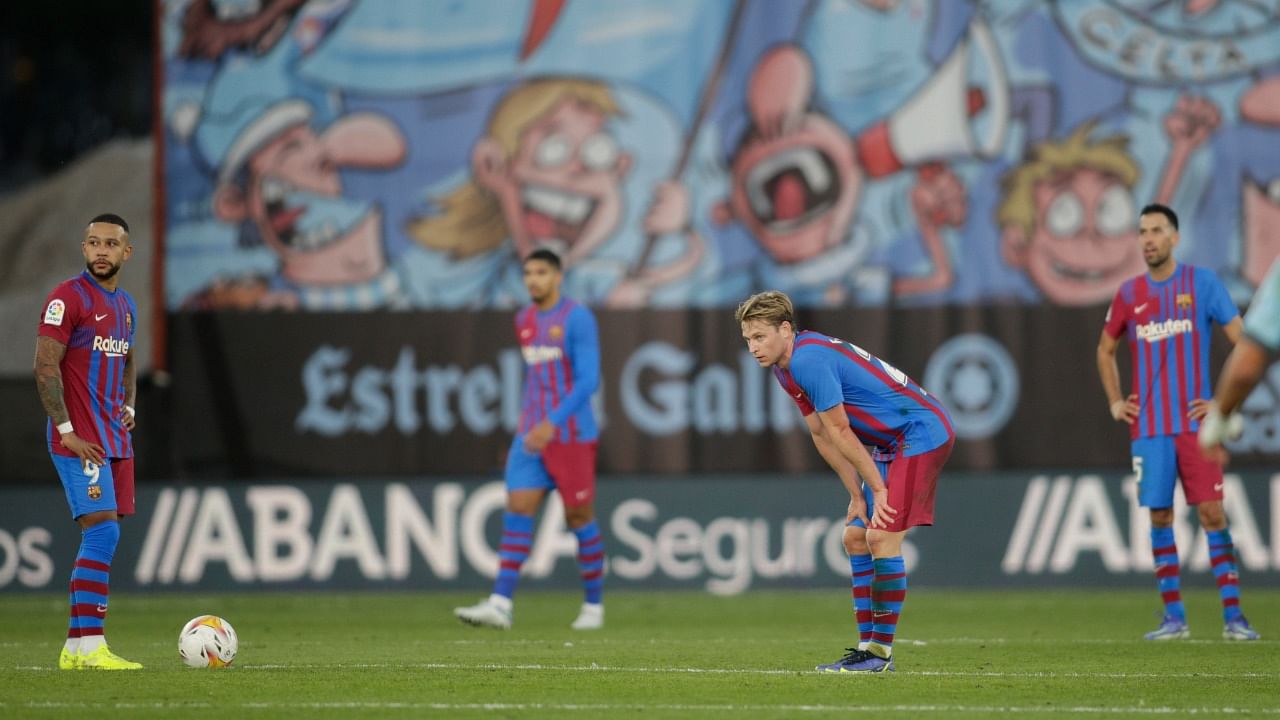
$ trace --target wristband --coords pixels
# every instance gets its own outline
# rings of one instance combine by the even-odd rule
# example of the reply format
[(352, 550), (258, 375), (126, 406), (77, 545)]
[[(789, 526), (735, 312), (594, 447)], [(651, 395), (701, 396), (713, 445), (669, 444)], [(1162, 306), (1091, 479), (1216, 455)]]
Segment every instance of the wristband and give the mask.
[(1209, 448), (1221, 444), (1226, 440), (1237, 440), (1243, 432), (1243, 419), (1237, 412), (1225, 417), (1223, 417), (1215, 403), (1211, 408), (1203, 420), (1198, 435), (1199, 442), (1202, 447)]
[(128, 413), (130, 417), (136, 417), (135, 411), (133, 407), (127, 404), (123, 404), (123, 409)]
[(66, 435), (74, 432), (73, 424), (69, 421), (64, 422), (59, 424), (55, 427), (61, 435)]

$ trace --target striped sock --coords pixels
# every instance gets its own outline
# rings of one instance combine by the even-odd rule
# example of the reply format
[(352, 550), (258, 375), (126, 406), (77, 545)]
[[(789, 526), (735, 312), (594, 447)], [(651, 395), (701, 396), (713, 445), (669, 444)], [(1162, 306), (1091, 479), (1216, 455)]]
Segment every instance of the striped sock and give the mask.
[(75, 594), (73, 589), (69, 589), (69, 604), (70, 612), (68, 632), (64, 647), (69, 652), (74, 654), (79, 652), (80, 640), (80, 632), (78, 616), (76, 614), (76, 609)]
[(80, 638), (79, 650), (83, 655), (92, 652), (105, 643), (104, 626), (109, 599), (109, 581), (110, 567), (119, 538), (119, 526), (117, 521), (106, 521), (83, 530), (80, 550), (73, 567), (71, 578), (71, 587), (73, 598), (72, 622), (77, 625)]
[(1218, 531), (1207, 531), (1210, 559), (1218, 587), (1223, 608), (1224, 622), (1230, 622), (1238, 619), (1243, 615), (1240, 609), (1238, 573), (1233, 542), (1228, 527)]
[(1151, 543), (1156, 577), (1163, 602), (1165, 606), (1165, 614), (1185, 622), (1186, 616), (1180, 593), (1179, 563), (1173, 528), (1169, 527), (1164, 528), (1154, 527), (1151, 530)]
[(852, 590), (852, 599), (856, 623), (859, 635), (859, 647), (864, 648), (871, 639), (873, 628), (872, 601), (871, 596), (874, 571), (874, 562), (871, 554), (849, 555), (851, 568)]
[(503, 512), (503, 531), (499, 549), (500, 566), (493, 593), (509, 599), (513, 597), (517, 585), (521, 567), (531, 551), (534, 520), (532, 516), (522, 515), (510, 512)]
[(578, 542), (578, 551), (577, 560), (583, 584), (585, 603), (598, 604), (602, 603), (603, 583), (604, 546), (597, 522), (593, 520), (585, 525), (573, 530)]
[(904, 557), (900, 556), (874, 559), (874, 576), (871, 589), (871, 598), (873, 622), (873, 630), (867, 650), (873, 654), (883, 658), (891, 657), (894, 638), (898, 621), (907, 590), (907, 580)]

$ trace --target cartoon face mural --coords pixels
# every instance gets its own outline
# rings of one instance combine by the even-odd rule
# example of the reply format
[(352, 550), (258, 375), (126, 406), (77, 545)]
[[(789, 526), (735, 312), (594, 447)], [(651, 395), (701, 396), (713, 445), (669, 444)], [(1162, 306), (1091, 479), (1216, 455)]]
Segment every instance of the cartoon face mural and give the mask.
[[(1128, 151), (1129, 138), (1119, 135), (1096, 141), (1088, 139), (1096, 124), (1089, 121), (1062, 142), (1047, 141), (1036, 146), (1028, 160), (1005, 175), (1003, 182), (1005, 196), (997, 210), (1005, 260), (1012, 266), (1022, 268), (1050, 301), (1063, 305), (1083, 305), (1105, 302), (1125, 278), (1145, 271), (1137, 233), (1138, 220), (1133, 190), (1140, 176), (1139, 166)], [(1221, 120), (1216, 106), (1206, 99), (1187, 96), (1179, 99), (1164, 118), (1164, 128), (1170, 143), (1154, 201), (1169, 204), (1192, 153), (1203, 144)]]
[(1031, 195), (1036, 220), (1032, 226), (1007, 225), (1004, 232), (1005, 249), (1010, 263), (1025, 268), (1031, 278), (1050, 300), (1061, 305), (1083, 305), (1105, 301), (1123, 280), (1145, 269), (1136, 231), (1136, 210), (1131, 188), (1136, 172), (1124, 174), (1124, 167), (1118, 167), (1117, 172), (1082, 166), (1072, 170), (1061, 170), (1035, 183)]
[(215, 213), (226, 222), (251, 221), (262, 241), (282, 259), (281, 275), (298, 285), (338, 285), (366, 282), (386, 269), (382, 240), (383, 220), (380, 209), (368, 201), (344, 198), (339, 170), (348, 167), (374, 169), (393, 167), (402, 161), (407, 147), (399, 130), (385, 118), (370, 114), (345, 115), (318, 134), (304, 122), (293, 124), (265, 142), (248, 157), (237, 181), (228, 180), (220, 183), (214, 198)]
[(865, 179), (848, 134), (828, 118), (810, 109), (814, 74), (807, 54), (790, 45), (773, 49), (762, 58), (752, 76), (747, 94), (752, 125), (732, 161), (732, 189), (728, 204), (716, 210), (720, 221), (735, 218), (744, 224), (773, 258), (786, 264), (814, 257), (844, 240), (855, 212)]
[(518, 281), (519, 257), (543, 246), (563, 255), (567, 293), (591, 305), (641, 308), (720, 305), (735, 302), (746, 286), (783, 288), (805, 307), (1021, 300), (1076, 305), (1106, 302), (1122, 279), (1144, 271), (1135, 208), (1152, 201), (1176, 206), (1187, 234), (1177, 259), (1210, 268), (1227, 278), (1241, 303), (1280, 248), (1280, 157), (1267, 149), (1280, 132), (1280, 80), (1274, 79), (1280, 20), (1256, 4), (1193, 0), (1169, 3), (938, 3), (922, 0), (564, 3), (559, 0), (518, 0), (500, 18), (473, 3), (352, 0), (164, 0), (157, 16), (164, 32), (167, 285), (169, 307), (292, 307), (315, 311), (508, 306), (527, 297)]
[(606, 85), (588, 80), (552, 78), (526, 82), (506, 95), (493, 110), (485, 135), (476, 142), (472, 154), (472, 180), (440, 201), (444, 213), (412, 223), (411, 233), (429, 248), (444, 250), (461, 259), (499, 248), (509, 239), (518, 258), (542, 246), (554, 250), (567, 268), (589, 256), (617, 229), (624, 211), (622, 183), (633, 162), (629, 154), (621, 150), (606, 126), (610, 118), (620, 112)]

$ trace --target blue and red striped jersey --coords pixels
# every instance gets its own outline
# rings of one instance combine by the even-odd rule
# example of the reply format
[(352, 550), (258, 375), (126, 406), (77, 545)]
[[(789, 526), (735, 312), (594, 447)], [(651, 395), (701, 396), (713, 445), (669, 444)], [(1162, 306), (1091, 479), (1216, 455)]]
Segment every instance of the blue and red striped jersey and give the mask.
[(600, 357), (597, 324), (590, 310), (569, 298), (563, 298), (553, 308), (544, 312), (532, 304), (516, 314), (515, 327), (526, 369), (526, 374), (518, 433), (523, 434), (547, 417), (558, 429), (555, 439), (564, 442), (595, 441), (599, 431), (589, 399), (600, 383)]
[(812, 331), (804, 331), (797, 334), (788, 369), (774, 366), (773, 374), (805, 415), (843, 405), (853, 431), (864, 445), (871, 446), (874, 460), (884, 461), (921, 454), (940, 447), (954, 436), (949, 414), (939, 401), (898, 369), (849, 342)]
[(1238, 310), (1221, 282), (1211, 270), (1179, 263), (1170, 278), (1157, 282), (1144, 274), (1126, 281), (1118, 290), (1108, 311), (1104, 330), (1112, 339), (1127, 335), (1132, 368), (1131, 392), (1138, 393), (1139, 419), (1131, 425), (1131, 438), (1136, 438), (1196, 432), (1200, 424), (1187, 416), (1191, 400), (1211, 398), (1209, 356), (1212, 322), (1224, 326), (1238, 315)]
[[(128, 352), (134, 342), (138, 307), (125, 290), (106, 291), (86, 271), (59, 284), (47, 297), (37, 335), (51, 338), (67, 346), (61, 367), (65, 404), (76, 435), (81, 438), (99, 444), (109, 458), (128, 458), (133, 456), (131, 437), (120, 418), (126, 395), (124, 372)], [(46, 436), (52, 453), (67, 456), (75, 455), (62, 447), (60, 434), (55, 432), (51, 418), (47, 423)]]

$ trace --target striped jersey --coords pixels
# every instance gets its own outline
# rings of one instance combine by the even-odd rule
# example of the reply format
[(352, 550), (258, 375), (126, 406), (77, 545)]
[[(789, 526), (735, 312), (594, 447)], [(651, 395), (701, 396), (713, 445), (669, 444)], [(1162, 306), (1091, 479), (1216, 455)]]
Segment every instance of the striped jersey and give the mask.
[(1267, 274), (1252, 299), (1244, 319), (1244, 332), (1253, 340), (1272, 352), (1280, 351), (1280, 259), (1272, 262)]
[[(64, 401), (76, 435), (85, 440), (99, 444), (109, 458), (128, 458), (133, 456), (131, 437), (120, 418), (125, 399), (124, 370), (129, 349), (133, 345), (136, 329), (137, 307), (130, 295), (122, 289), (107, 291), (86, 271), (55, 286), (46, 300), (38, 335), (51, 338), (67, 347), (61, 363)], [(68, 456), (75, 454), (62, 447), (60, 434), (56, 432), (51, 419), (47, 422), (46, 435), (51, 453)]]
[(1209, 358), (1212, 322), (1224, 326), (1239, 314), (1225, 287), (1211, 270), (1179, 263), (1170, 278), (1157, 282), (1144, 273), (1127, 281), (1118, 289), (1107, 314), (1104, 330), (1111, 338), (1126, 337), (1130, 353), (1132, 372), (1131, 386), (1138, 397), (1139, 418), (1130, 426), (1133, 439), (1199, 431), (1199, 422), (1187, 417), (1191, 400), (1211, 398)]
[(898, 369), (849, 342), (811, 331), (797, 333), (789, 368), (773, 367), (775, 377), (805, 415), (843, 405), (853, 431), (863, 444), (871, 447), (874, 460), (883, 462), (924, 453), (942, 446), (954, 436), (949, 414), (939, 401)]
[(599, 430), (589, 401), (600, 382), (600, 355), (596, 320), (589, 309), (568, 298), (563, 298), (551, 310), (541, 311), (533, 304), (516, 314), (515, 327), (526, 370), (518, 433), (522, 435), (547, 417), (558, 429), (554, 439), (563, 442), (595, 441)]

